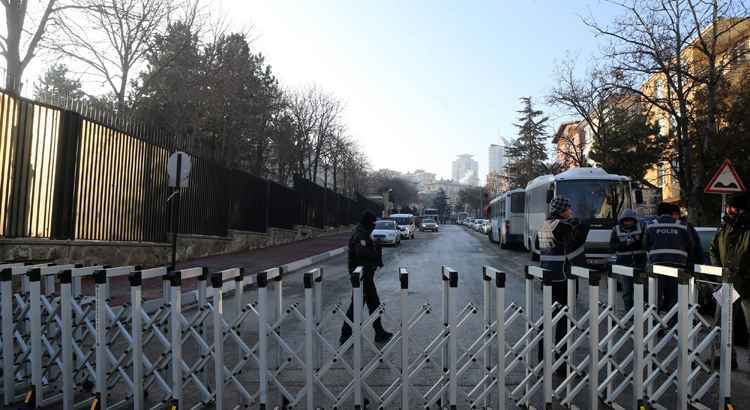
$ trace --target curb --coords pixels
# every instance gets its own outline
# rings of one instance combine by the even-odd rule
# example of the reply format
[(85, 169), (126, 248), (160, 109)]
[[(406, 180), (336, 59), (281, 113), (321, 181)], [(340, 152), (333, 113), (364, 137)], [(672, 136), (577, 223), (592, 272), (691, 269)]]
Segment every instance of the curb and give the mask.
[(320, 254), (309, 257), (295, 261), (280, 266), (286, 274), (288, 273), (296, 271), (312, 265), (333, 257), (343, 254), (347, 249), (346, 245), (343, 247), (337, 248)]

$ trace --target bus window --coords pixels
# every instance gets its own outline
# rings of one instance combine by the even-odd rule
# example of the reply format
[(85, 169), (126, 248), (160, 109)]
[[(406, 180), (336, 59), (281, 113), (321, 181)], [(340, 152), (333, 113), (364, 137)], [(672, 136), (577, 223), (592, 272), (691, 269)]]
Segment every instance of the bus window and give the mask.
[(511, 203), (510, 210), (511, 213), (524, 213), (524, 202), (525, 196), (523, 192), (517, 192), (510, 195), (510, 199)]

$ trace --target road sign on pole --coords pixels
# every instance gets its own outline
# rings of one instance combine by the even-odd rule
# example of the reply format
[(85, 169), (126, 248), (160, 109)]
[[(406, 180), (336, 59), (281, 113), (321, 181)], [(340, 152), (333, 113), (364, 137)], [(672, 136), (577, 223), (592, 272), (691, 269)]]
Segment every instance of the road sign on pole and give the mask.
[(730, 194), (746, 192), (746, 188), (743, 182), (732, 165), (730, 160), (726, 159), (713, 176), (705, 189), (706, 193), (722, 194), (722, 202), (721, 217), (723, 221), (726, 206), (726, 198), (727, 194)]
[[(180, 151), (176, 151), (170, 155), (167, 165), (167, 170), (169, 178), (169, 187), (174, 188), (184, 188), (188, 186), (189, 177), (191, 169), (191, 158), (187, 153)], [(179, 178), (179, 185), (177, 182)]]
[(706, 193), (729, 194), (746, 192), (746, 188), (729, 160), (727, 158), (714, 175), (705, 189)]

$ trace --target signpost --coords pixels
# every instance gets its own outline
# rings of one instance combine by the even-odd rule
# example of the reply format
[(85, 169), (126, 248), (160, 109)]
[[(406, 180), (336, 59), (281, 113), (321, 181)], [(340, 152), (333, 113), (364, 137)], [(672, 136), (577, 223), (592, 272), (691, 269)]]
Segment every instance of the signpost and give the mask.
[(168, 200), (172, 205), (172, 245), (171, 266), (174, 270), (176, 266), (176, 255), (177, 235), (179, 227), (180, 202), (181, 188), (188, 186), (190, 172), (192, 167), (190, 156), (182, 151), (176, 151), (170, 155), (167, 165), (168, 179), (168, 183), (169, 187), (174, 189)]
[(746, 192), (746, 188), (730, 161), (726, 159), (713, 176), (705, 189), (706, 193), (722, 194), (722, 205), (721, 216), (723, 221), (726, 204), (726, 198), (727, 194), (741, 193)]

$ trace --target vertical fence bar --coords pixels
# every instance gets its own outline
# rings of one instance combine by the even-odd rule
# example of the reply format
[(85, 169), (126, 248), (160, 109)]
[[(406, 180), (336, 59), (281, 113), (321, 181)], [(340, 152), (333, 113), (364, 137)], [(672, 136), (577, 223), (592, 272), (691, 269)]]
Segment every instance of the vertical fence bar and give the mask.
[(589, 271), (589, 287), (588, 291), (589, 301), (590, 327), (589, 344), (590, 355), (589, 374), (589, 401), (591, 410), (597, 410), (599, 402), (598, 392), (599, 382), (599, 293), (600, 273), (595, 271)]
[(401, 327), (401, 410), (409, 410), (409, 402), (410, 384), (408, 358), (409, 360), (409, 336), (408, 295), (409, 283), (408, 272), (406, 268), (399, 268), (400, 291)]
[(182, 301), (181, 284), (181, 271), (173, 271), (168, 275), (168, 279), (171, 286), (170, 295), (170, 316), (169, 320), (170, 326), (172, 391), (172, 396), (173, 404), (176, 404), (178, 409), (183, 409), (183, 403), (182, 356), (182, 336), (181, 305)]
[(13, 288), (12, 290), (12, 268), (5, 268), (0, 273), (0, 297), (2, 320), (3, 365), (3, 404), (8, 407), (13, 401), (15, 394), (15, 382), (14, 378), (15, 372), (14, 363), (15, 357), (14, 334)]
[(261, 272), (257, 274), (258, 298), (258, 311), (259, 315), (258, 322), (258, 334), (259, 380), (259, 409), (264, 410), (268, 407), (268, 364), (267, 349), (268, 345), (267, 334), (268, 309), (267, 280), (267, 272)]
[[(318, 275), (315, 279), (314, 284), (315, 308), (315, 325), (317, 330), (319, 328), (323, 312), (323, 307), (322, 303), (323, 299), (323, 288), (322, 284), (324, 272), (322, 266), (319, 270)], [(319, 343), (314, 343), (315, 364), (316, 372), (320, 368), (322, 361), (322, 349)]]
[(215, 400), (216, 409), (224, 409), (224, 339), (223, 334), (224, 330), (223, 321), (223, 307), (222, 292), (223, 282), (221, 273), (215, 273), (211, 278), (213, 293), (213, 333), (214, 355), (214, 372), (215, 380), (214, 384)]
[[(491, 306), (492, 302), (490, 294), (491, 294), (491, 283), (492, 279), (488, 274), (486, 266), (483, 266), (483, 294), (482, 317), (482, 328), (486, 335), (485, 340), (488, 341), (492, 338), (492, 334), (489, 331), (491, 324)], [(482, 374), (484, 382), (483, 385), (483, 389), (486, 389), (489, 383), (489, 375), (491, 370), (490, 361), (490, 352), (488, 348), (485, 348), (482, 353)], [(487, 396), (485, 396), (482, 401), (482, 408), (487, 408)]]
[[(616, 290), (617, 282), (614, 275), (607, 275), (607, 303), (605, 309), (608, 309), (606, 334), (610, 334), (614, 326), (614, 322), (612, 316), (616, 310)], [(606, 375), (607, 380), (606, 395), (606, 402), (611, 403), (613, 399), (612, 396), (613, 388), (611, 375), (614, 370), (612, 363), (613, 357), (609, 357), (607, 360)], [(609, 336), (607, 343), (607, 353), (611, 352), (613, 349), (613, 338)]]
[(65, 270), (59, 274), (61, 297), (61, 303), (60, 307), (62, 319), (62, 330), (61, 335), (62, 341), (63, 387), (63, 410), (72, 410), (74, 397), (73, 364), (73, 328), (72, 305), (72, 297), (71, 270)]
[[(647, 320), (647, 333), (651, 333), (655, 326), (655, 322), (654, 315), (658, 314), (658, 282), (656, 277), (651, 274), (648, 278), (648, 300), (649, 314)], [(645, 380), (649, 379), (655, 370), (654, 363), (655, 358), (654, 358), (653, 354), (655, 346), (654, 337), (651, 337), (648, 342), (648, 355)], [(653, 383), (649, 383), (646, 387), (646, 391), (647, 399), (650, 401), (653, 396)]]
[(552, 321), (553, 304), (552, 297), (552, 279), (549, 271), (544, 271), (543, 278), (543, 377), (544, 401), (546, 408), (551, 407), (553, 390), (552, 383), (552, 365), (555, 359), (553, 354), (554, 346), (554, 337), (555, 333), (553, 328)]
[[(274, 295), (273, 306), (273, 323), (278, 322), (282, 316), (283, 308), (283, 283), (284, 273), (282, 268), (278, 268), (278, 275), (273, 282)], [(274, 348), (273, 353), (274, 370), (278, 370), (281, 365), (282, 357), (282, 346), (278, 343), (273, 343)], [(274, 327), (272, 330), (281, 335), (281, 327)]]
[(457, 370), (458, 366), (457, 362), (458, 358), (457, 345), (457, 331), (458, 321), (457, 300), (458, 272), (451, 270), (449, 273), (449, 302), (448, 306), (449, 314), (449, 337), (448, 341), (449, 349), (449, 408), (452, 410), (456, 409), (457, 403), (457, 391), (458, 381)]
[(495, 310), (496, 338), (497, 393), (497, 410), (504, 410), (506, 401), (505, 368), (505, 272), (495, 272), (496, 294)]
[(353, 325), (352, 323), (354, 348), (353, 356), (354, 370), (354, 403), (355, 409), (363, 409), (363, 402), (361, 381), (362, 361), (362, 337), (361, 332), (363, 296), (361, 286), (361, 278), (362, 270), (359, 266), (351, 275), (351, 280), (353, 295)]
[(678, 409), (686, 410), (688, 407), (688, 382), (691, 369), (690, 362), (689, 339), (690, 324), (689, 321), (689, 285), (690, 277), (687, 272), (680, 270), (678, 277), (678, 354), (678, 399)]
[[(444, 265), (441, 269), (441, 279), (443, 288), (442, 291), (442, 309), (443, 329), (448, 330), (449, 322), (449, 312), (448, 308), (449, 302), (449, 279), (446, 272), (446, 268)], [(444, 343), (441, 349), (441, 362), (443, 375), (448, 372), (448, 343)], [(441, 400), (441, 404), (446, 404), (447, 395), (443, 392)]]
[[(528, 271), (528, 267), (527, 265), (525, 275), (525, 300), (526, 328), (528, 335), (525, 340), (524, 344), (527, 352), (525, 356), (525, 371), (524, 378), (528, 380), (525, 384), (524, 394), (528, 399), (529, 395), (529, 390), (532, 384), (529, 376), (533, 358), (532, 354), (532, 350), (529, 346), (534, 338), (534, 334), (535, 332), (533, 323), (535, 319), (533, 315), (534, 310), (532, 293), (533, 291), (534, 278)], [(529, 406), (530, 403), (527, 398), (526, 406)]]
[[(572, 320), (576, 318), (576, 298), (577, 276), (570, 275), (567, 280), (567, 294), (566, 296), (569, 319), (565, 321), (567, 322), (566, 330), (569, 336), (567, 339), (565, 356), (568, 358), (565, 361), (566, 371), (566, 379), (573, 370), (573, 345), (575, 336), (579, 332), (572, 332), (575, 326)], [(566, 397), (570, 397), (572, 387), (572, 383), (568, 383), (566, 389)]]
[(106, 289), (107, 285), (106, 270), (99, 270), (93, 273), (95, 284), (95, 295), (96, 299), (95, 312), (95, 320), (96, 336), (95, 349), (96, 361), (96, 391), (99, 408), (103, 409), (107, 409), (108, 394), (107, 375), (108, 367), (106, 351), (107, 347), (107, 333), (108, 323), (106, 315), (107, 293)]
[[(198, 279), (198, 307), (200, 312), (204, 312), (207, 308), (207, 292), (209, 275), (208, 274), (208, 269), (204, 267), (201, 274)], [(200, 379), (204, 386), (209, 386), (209, 380), (208, 367), (206, 363), (200, 370)], [(204, 340), (207, 341), (209, 332), (208, 324), (208, 320), (204, 320), (199, 326), (199, 333)], [(208, 403), (210, 400), (209, 392), (202, 391), (201, 395), (203, 403)], [(208, 349), (203, 345), (201, 345), (201, 356), (204, 357), (210, 353)]]
[(143, 384), (144, 380), (143, 357), (143, 333), (142, 300), (142, 276), (140, 271), (135, 271), (129, 274), (131, 305), (131, 333), (133, 342), (132, 351), (133, 402), (133, 410), (144, 410), (144, 393)]
[(732, 345), (732, 303), (734, 290), (730, 275), (724, 271), (722, 278), (721, 323), (720, 338), (721, 342), (720, 351), (720, 392), (719, 397), (720, 403), (722, 409), (727, 409), (731, 398), (731, 367)]
[(31, 341), (31, 362), (32, 384), (33, 396), (29, 399), (28, 396), (26, 401), (34, 403), (34, 406), (43, 401), (42, 368), (42, 355), (43, 357), (41, 338), (42, 340), (41, 307), (41, 288), (40, 290), (41, 273), (40, 269), (36, 268), (28, 272), (29, 287), (30, 321), (31, 327), (30, 331)]
[(634, 350), (633, 379), (633, 408), (638, 409), (644, 404), (644, 389), (643, 385), (644, 359), (644, 348), (643, 344), (644, 332), (644, 278), (643, 273), (633, 270), (634, 297), (633, 341)]
[(313, 273), (307, 272), (303, 276), (304, 288), (305, 318), (305, 331), (304, 354), (305, 360), (304, 364), (305, 380), (305, 386), (306, 410), (314, 410), (314, 374), (313, 351), (314, 308), (313, 296)]

